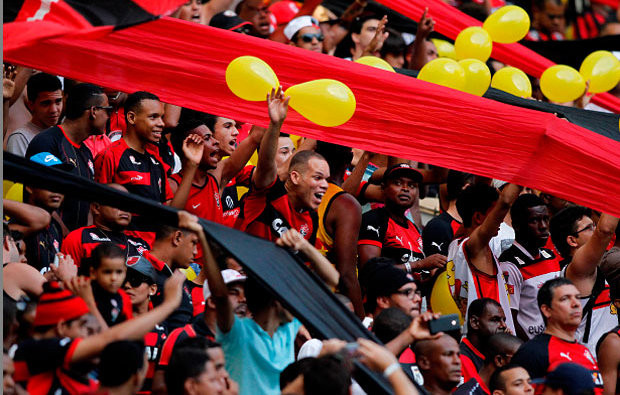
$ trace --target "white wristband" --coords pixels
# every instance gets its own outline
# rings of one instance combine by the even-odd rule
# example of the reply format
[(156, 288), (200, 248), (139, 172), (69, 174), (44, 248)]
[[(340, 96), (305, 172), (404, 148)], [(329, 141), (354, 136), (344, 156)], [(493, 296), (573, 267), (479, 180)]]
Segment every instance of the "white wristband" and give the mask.
[(406, 269), (406, 272), (410, 274), (412, 271), (412, 270), (411, 266), (409, 262), (405, 262), (404, 264)]
[(390, 364), (383, 372), (384, 377), (388, 378), (388, 377), (401, 368), (400, 364), (397, 362), (393, 362), (395, 363)]

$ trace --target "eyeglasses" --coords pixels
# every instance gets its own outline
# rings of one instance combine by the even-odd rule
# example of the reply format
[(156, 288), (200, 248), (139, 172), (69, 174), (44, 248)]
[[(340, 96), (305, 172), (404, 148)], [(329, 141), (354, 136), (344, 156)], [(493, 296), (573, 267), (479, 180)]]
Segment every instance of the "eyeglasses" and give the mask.
[(114, 108), (113, 106), (93, 106), (93, 108), (97, 109), (101, 109), (106, 111), (108, 115), (111, 115)]
[(594, 223), (592, 223), (588, 225), (584, 227), (584, 228), (573, 233), (571, 234), (575, 236), (576, 236), (581, 233), (585, 231), (592, 231), (596, 228), (596, 224)]
[(324, 36), (320, 33), (310, 34), (312, 33), (307, 33), (300, 36), (304, 43), (311, 43), (315, 37), (319, 42), (325, 41), (324, 40)]
[(394, 293), (399, 294), (405, 296), (410, 299), (414, 299), (415, 296), (421, 296), (421, 291), (416, 289), (416, 290), (415, 290), (411, 288), (408, 289), (395, 291)]

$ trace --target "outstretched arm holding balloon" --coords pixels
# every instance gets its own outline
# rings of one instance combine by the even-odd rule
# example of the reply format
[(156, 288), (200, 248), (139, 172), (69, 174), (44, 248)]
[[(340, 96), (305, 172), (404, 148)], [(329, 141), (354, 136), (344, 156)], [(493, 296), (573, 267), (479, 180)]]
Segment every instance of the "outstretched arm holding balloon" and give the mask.
[(262, 189), (267, 187), (273, 183), (277, 176), (277, 167), (275, 162), (275, 158), (280, 130), (283, 123), (286, 117), (288, 109), (289, 97), (285, 97), (281, 87), (276, 90), (272, 89), (267, 96), (268, 111), (270, 119), (270, 123), (268, 128), (261, 141), (256, 170), (254, 172), (252, 180), (254, 187), (258, 189)]

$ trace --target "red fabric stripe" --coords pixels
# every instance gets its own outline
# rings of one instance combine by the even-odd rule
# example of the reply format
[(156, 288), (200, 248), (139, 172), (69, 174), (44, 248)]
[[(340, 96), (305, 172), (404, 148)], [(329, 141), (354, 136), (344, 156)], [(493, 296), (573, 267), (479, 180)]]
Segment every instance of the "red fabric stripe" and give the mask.
[(363, 239), (358, 241), (358, 245), (372, 245), (381, 248), (383, 247), (383, 244), (381, 242), (374, 240)]
[(548, 273), (553, 272), (560, 271), (560, 267), (559, 262), (556, 257), (556, 259), (543, 261), (520, 268), (522, 274), (524, 279), (525, 280)]
[[(336, 128), (318, 127), (291, 110), (284, 126), (284, 131), (393, 156), (412, 158), (422, 162), (519, 183), (609, 213), (620, 215), (620, 201), (608, 196), (620, 196), (620, 144), (548, 114), (511, 106), (441, 87), (418, 80), (294, 47), (169, 18), (162, 19), (118, 31), (95, 41), (63, 38), (55, 38), (36, 45), (5, 52), (5, 60), (123, 91), (148, 90), (159, 95), (163, 101), (263, 126), (267, 119), (264, 103), (244, 101), (234, 96), (225, 85), (225, 69), (229, 62), (240, 55), (259, 56), (273, 67), (283, 87), (322, 78), (332, 78), (347, 84), (356, 95), (357, 110), (350, 121)], [(525, 63), (524, 71), (540, 71), (553, 63), (524, 48), (518, 56), (510, 55), (519, 63)], [(510, 47), (521, 48), (516, 44), (495, 46), (499, 56)], [(167, 75), (175, 84), (163, 88), (160, 75)], [(432, 17), (444, 18), (433, 8)], [(457, 11), (445, 5), (446, 12), (452, 14)], [(436, 0), (429, 1), (430, 6), (437, 7)]]

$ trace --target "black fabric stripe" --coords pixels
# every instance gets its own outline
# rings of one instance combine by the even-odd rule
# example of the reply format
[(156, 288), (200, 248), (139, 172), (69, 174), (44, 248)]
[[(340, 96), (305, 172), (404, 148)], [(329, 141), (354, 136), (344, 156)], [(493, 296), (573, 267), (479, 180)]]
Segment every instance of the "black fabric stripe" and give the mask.
[(3, 23), (13, 22), (16, 18), (19, 12), (23, 5), (25, 0), (7, 0), (3, 2)]
[(89, 0), (63, 0), (68, 4), (94, 26), (103, 26), (110, 25), (115, 26), (116, 30), (124, 28), (140, 23), (152, 20), (158, 17), (146, 11), (131, 0), (99, 0), (95, 1)]
[[(201, 219), (200, 223), (205, 231), (207, 238), (241, 263), (249, 274), (253, 276), (308, 328), (319, 339), (338, 338), (351, 342), (361, 337), (380, 343), (378, 339), (366, 329), (355, 315), (344, 306), (318, 277), (298, 259), (288, 251), (278, 247), (273, 243), (254, 237), (234, 229)], [(119, 191), (87, 179), (56, 169), (38, 164), (4, 151), (4, 178), (11, 181), (31, 184), (50, 191), (69, 194), (84, 200), (94, 201), (130, 212), (136, 212), (156, 223), (178, 226), (178, 210), (144, 198)], [(392, 394), (393, 392), (387, 380), (379, 373), (374, 373), (356, 360), (354, 377), (367, 393), (378, 394)]]

